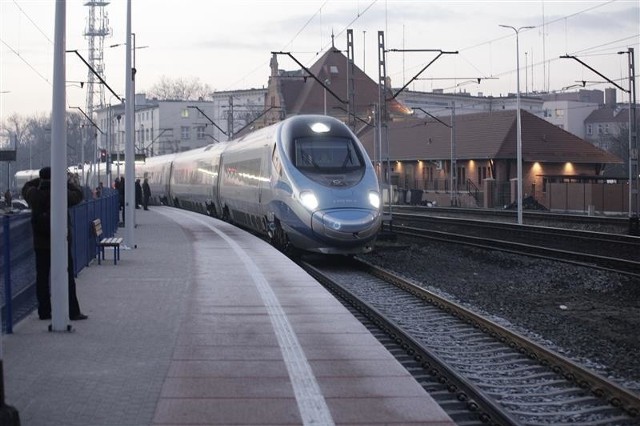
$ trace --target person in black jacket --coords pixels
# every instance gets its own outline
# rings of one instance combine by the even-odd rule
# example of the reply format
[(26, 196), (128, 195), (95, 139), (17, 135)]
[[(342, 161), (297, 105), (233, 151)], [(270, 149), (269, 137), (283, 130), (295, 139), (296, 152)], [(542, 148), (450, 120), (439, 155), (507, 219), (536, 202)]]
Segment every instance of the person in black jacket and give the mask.
[(151, 194), (150, 186), (147, 178), (144, 178), (143, 185), (142, 183), (143, 197), (143, 206), (144, 210), (148, 210), (148, 205)]
[(135, 189), (135, 207), (136, 209), (140, 209), (140, 204), (142, 204), (143, 191), (140, 183), (140, 179), (139, 178), (135, 180), (135, 185), (134, 183)]
[[(51, 252), (50, 218), (51, 196), (51, 167), (44, 167), (39, 172), (39, 177), (27, 182), (22, 189), (22, 194), (32, 211), (31, 221), (33, 233), (33, 240), (36, 262), (36, 291), (38, 303), (38, 315), (41, 320), (51, 319), (50, 282)], [(71, 244), (72, 238), (70, 216), (68, 215), (67, 237), (68, 245), (69, 319), (74, 320), (83, 320), (89, 318), (81, 312), (77, 298)], [(83, 193), (76, 177), (70, 174), (67, 186), (67, 198), (69, 207), (80, 203), (83, 199)]]

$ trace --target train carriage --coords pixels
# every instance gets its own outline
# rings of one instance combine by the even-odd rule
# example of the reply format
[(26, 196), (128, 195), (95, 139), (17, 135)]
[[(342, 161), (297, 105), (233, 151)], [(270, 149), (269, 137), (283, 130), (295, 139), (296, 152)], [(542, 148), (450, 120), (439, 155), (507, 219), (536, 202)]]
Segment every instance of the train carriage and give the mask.
[(136, 177), (147, 178), (151, 191), (151, 202), (198, 211), (236, 224), (268, 238), (272, 244), (286, 252), (295, 251), (351, 255), (371, 251), (381, 224), (380, 190), (374, 169), (363, 147), (351, 130), (342, 122), (332, 117), (316, 115), (302, 115), (290, 118), (232, 141), (215, 144), (186, 152), (147, 158), (144, 164), (136, 164)]
[(276, 246), (285, 251), (297, 250), (331, 254), (355, 254), (371, 251), (381, 222), (379, 186), (373, 167), (363, 147), (349, 128), (337, 119), (325, 116), (310, 115), (293, 117), (229, 142), (221, 143), (183, 153), (149, 159), (137, 175), (149, 176), (152, 192), (169, 205), (203, 212), (226, 220), (265, 236)]

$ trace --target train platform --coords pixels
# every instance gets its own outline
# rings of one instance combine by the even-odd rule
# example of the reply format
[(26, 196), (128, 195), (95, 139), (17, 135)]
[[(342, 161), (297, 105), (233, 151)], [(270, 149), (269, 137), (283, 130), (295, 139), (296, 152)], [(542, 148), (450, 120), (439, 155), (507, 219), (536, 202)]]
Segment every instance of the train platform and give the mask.
[(81, 271), (76, 283), (81, 309), (90, 318), (72, 323), (72, 332), (48, 332), (49, 321), (40, 321), (35, 312), (15, 326), (13, 334), (3, 336), (5, 402), (18, 410), (22, 426), (193, 425), (361, 425), (392, 424), (449, 425), (454, 424), (418, 383), (352, 315), (308, 274), (262, 240), (226, 223), (202, 215), (165, 207), (151, 207), (150, 211), (136, 210), (135, 249), (121, 250), (121, 260), (114, 266), (111, 249), (100, 266), (95, 262)]

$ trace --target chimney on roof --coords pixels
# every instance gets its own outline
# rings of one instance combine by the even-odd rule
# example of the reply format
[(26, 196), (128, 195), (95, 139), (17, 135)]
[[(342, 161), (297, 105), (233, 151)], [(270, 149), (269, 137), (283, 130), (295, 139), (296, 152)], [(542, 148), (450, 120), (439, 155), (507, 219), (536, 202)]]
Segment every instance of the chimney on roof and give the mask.
[(278, 65), (277, 56), (274, 52), (270, 61), (271, 75), (273, 77), (279, 76), (278, 75)]
[(616, 95), (616, 89), (614, 88), (606, 88), (605, 91), (605, 106), (610, 108), (614, 108), (617, 104)]

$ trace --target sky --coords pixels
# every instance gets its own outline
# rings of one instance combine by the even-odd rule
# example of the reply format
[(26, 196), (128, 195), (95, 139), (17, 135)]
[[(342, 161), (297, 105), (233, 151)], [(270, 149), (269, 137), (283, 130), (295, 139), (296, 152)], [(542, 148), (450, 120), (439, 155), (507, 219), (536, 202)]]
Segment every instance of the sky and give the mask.
[[(499, 26), (536, 27), (519, 31), (520, 75), (520, 92), (576, 90), (583, 80), (586, 88), (603, 90), (612, 85), (574, 59), (561, 59), (562, 54), (574, 56), (624, 88), (628, 89), (628, 55), (619, 53), (634, 47), (636, 75), (640, 74), (640, 0), (588, 1), (534, 1), (320, 0), (132, 0), (132, 30), (136, 35), (136, 93), (143, 93), (158, 83), (162, 78), (196, 80), (218, 91), (267, 87), (271, 52), (289, 52), (305, 66), (310, 66), (332, 44), (347, 52), (346, 29), (353, 29), (355, 64), (374, 80), (378, 81), (378, 33), (383, 31), (387, 74), (397, 89), (416, 77), (408, 89), (423, 91), (442, 90), (497, 96), (517, 91), (516, 38), (514, 29)], [(13, 113), (27, 117), (50, 113), (52, 104), (53, 50), (55, 35), (55, 0), (0, 0), (0, 124)], [(104, 39), (104, 77), (110, 87), (123, 97), (125, 89), (126, 0), (112, 0), (105, 8), (112, 34)], [(90, 8), (84, 5), (88, 0), (67, 0), (66, 5), (66, 50), (76, 50), (88, 59), (88, 41), (85, 36)], [(88, 68), (75, 54), (66, 54), (67, 106), (86, 107), (86, 86), (81, 88), (79, 82), (87, 81)], [(289, 70), (300, 68), (291, 60), (279, 54), (279, 68)], [(628, 94), (618, 90), (618, 101), (629, 102)], [(106, 102), (117, 102), (107, 89)], [(430, 50), (452, 52), (441, 55)]]

